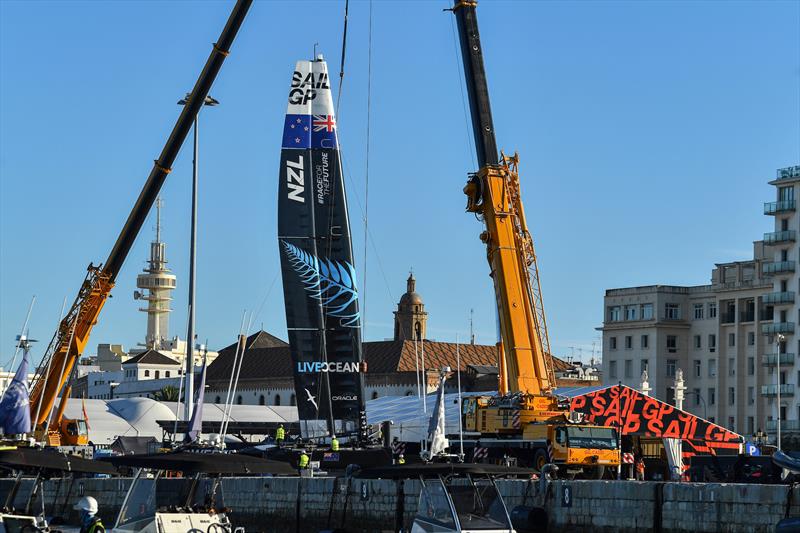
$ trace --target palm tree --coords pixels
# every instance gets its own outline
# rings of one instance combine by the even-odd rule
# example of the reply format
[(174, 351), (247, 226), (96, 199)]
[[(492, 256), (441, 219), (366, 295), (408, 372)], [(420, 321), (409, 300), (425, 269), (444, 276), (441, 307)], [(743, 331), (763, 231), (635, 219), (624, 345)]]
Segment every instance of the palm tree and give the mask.
[(178, 402), (179, 392), (177, 388), (168, 384), (158, 391), (154, 393), (153, 398), (158, 401), (165, 402)]

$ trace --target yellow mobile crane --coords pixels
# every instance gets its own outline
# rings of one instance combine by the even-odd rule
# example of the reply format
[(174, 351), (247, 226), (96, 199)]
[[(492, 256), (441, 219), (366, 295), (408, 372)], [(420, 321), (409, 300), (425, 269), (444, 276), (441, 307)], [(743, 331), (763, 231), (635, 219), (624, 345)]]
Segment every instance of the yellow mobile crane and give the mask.
[[(253, 0), (238, 0), (197, 81), (159, 157), (155, 162), (142, 190), (106, 262), (102, 266), (89, 265), (88, 272), (76, 298), (54, 335), (38, 368), (31, 386), (30, 400), (31, 420), (37, 440), (51, 446), (80, 446), (88, 443), (86, 420), (65, 419), (63, 415), (70, 392), (69, 382), (101, 311), (114, 285), (115, 280), (180, 149), (229, 51), (235, 37)], [(55, 415), (51, 414), (59, 394), (61, 400)]]
[(470, 177), (464, 189), (468, 199), (466, 211), (476, 213), (486, 227), (479, 237), (485, 243), (496, 295), (500, 327), (499, 358), (499, 395), (469, 397), (465, 399), (462, 412), (465, 430), (481, 437), (474, 442), (474, 457), (495, 458), (514, 456), (519, 463), (540, 468), (548, 462), (564, 465), (569, 473), (580, 471), (600, 478), (606, 466), (615, 467), (620, 463), (618, 436), (614, 428), (580, 423), (580, 417), (570, 411), (569, 401), (561, 401), (554, 393), (555, 381), (535, 252), (522, 203), (518, 170), (519, 157), (498, 154), (476, 15), (476, 1), (456, 0), (453, 9), (457, 22), (471, 113), (479, 170)]

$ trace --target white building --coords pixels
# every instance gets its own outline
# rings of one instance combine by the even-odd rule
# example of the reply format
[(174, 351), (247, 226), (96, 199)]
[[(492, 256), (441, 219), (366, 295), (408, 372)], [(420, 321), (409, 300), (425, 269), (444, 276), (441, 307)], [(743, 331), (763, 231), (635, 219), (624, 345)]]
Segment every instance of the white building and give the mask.
[(687, 287), (657, 285), (606, 290), (604, 305), (603, 342), (604, 351), (603, 368), (606, 383), (620, 382), (638, 388), (642, 371), (647, 369), (654, 396), (672, 402), (674, 398), (673, 379), (677, 368), (683, 369), (688, 389), (684, 408), (748, 437), (761, 428), (774, 435), (777, 415), (777, 379), (781, 384), (781, 416), (783, 432), (800, 432), (800, 396), (794, 396), (800, 381), (800, 365), (795, 362), (800, 349), (795, 330), (795, 321), (800, 319), (800, 308), (795, 297), (798, 287), (796, 267), (800, 252), (797, 242), (798, 220), (795, 198), (800, 192), (800, 165), (779, 170), (777, 179), (769, 183), (776, 187), (776, 201), (764, 204), (764, 214), (775, 217), (775, 231), (764, 234), (764, 240), (755, 242), (753, 260), (719, 264), (712, 271), (711, 284)]

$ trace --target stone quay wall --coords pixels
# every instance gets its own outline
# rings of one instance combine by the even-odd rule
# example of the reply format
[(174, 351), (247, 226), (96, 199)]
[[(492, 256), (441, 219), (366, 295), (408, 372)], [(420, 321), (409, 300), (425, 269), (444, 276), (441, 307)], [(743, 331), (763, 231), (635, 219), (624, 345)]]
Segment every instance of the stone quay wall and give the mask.
[[(548, 531), (600, 532), (631, 532), (660, 531), (666, 533), (702, 532), (773, 532), (776, 524), (787, 515), (800, 517), (800, 489), (782, 485), (764, 485), (614, 481), (553, 481), (541, 493), (538, 484), (524, 481), (499, 480), (498, 485), (510, 510), (517, 505), (542, 506), (547, 510)], [(286, 478), (250, 477), (224, 479), (222, 486), (225, 505), (231, 508), (234, 524), (244, 526), (248, 532), (316, 532), (340, 528), (350, 533), (394, 531), (400, 513), (407, 528), (416, 510), (420, 484), (414, 480), (403, 481), (403, 504), (398, 507), (399, 483), (389, 480), (366, 480), (338, 478)], [(101, 516), (108, 527), (112, 526), (130, 483), (129, 478), (109, 479), (86, 478), (69, 481), (48, 480), (44, 484), (44, 492), (47, 509), (71, 521), (77, 518), (72, 506), (82, 495), (91, 495), (98, 500)], [(18, 509), (24, 506), (33, 485), (32, 480), (26, 480), (16, 495), (14, 504)], [(4, 501), (15, 481), (11, 479), (0, 479), (0, 497)], [(159, 486), (159, 495), (170, 492), (169, 482), (179, 484), (181, 480), (166, 480), (166, 492)]]

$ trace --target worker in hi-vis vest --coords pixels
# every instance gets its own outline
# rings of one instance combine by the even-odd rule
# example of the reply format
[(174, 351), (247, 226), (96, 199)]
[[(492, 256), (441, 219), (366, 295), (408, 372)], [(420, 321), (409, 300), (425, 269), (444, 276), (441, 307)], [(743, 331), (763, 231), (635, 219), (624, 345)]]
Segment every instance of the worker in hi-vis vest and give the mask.
[(302, 450), (299, 458), (298, 467), (300, 470), (304, 470), (308, 468), (310, 458), (309, 457), (306, 452), (306, 450)]
[(98, 504), (96, 499), (90, 496), (84, 496), (73, 508), (79, 511), (81, 526), (80, 533), (105, 533), (105, 529), (100, 518), (96, 515), (98, 511)]
[(331, 441), (331, 449), (334, 453), (339, 451), (339, 442), (335, 435), (333, 435)]
[(282, 446), (283, 442), (285, 438), (285, 430), (283, 424), (280, 424), (276, 431), (276, 435), (275, 439), (278, 446)]

